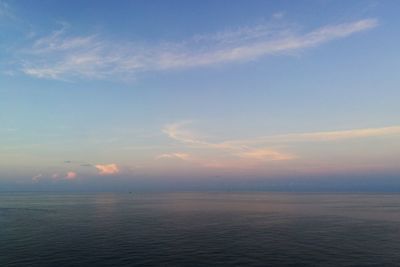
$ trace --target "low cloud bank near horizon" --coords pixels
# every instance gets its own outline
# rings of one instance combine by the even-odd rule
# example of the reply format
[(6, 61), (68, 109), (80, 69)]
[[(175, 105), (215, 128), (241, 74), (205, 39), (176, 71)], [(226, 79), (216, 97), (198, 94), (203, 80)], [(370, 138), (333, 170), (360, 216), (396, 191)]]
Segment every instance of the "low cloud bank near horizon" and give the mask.
[(100, 175), (111, 175), (116, 174), (120, 172), (120, 170), (117, 164), (113, 163), (111, 164), (96, 164), (95, 167)]

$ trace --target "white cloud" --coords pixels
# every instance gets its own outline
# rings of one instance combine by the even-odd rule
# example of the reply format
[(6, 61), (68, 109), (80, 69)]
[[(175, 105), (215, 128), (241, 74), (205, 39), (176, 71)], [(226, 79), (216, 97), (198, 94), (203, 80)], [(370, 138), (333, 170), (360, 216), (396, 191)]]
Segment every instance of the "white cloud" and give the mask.
[(111, 175), (119, 173), (120, 171), (119, 167), (114, 163), (110, 164), (99, 164), (95, 165), (95, 167), (99, 172), (100, 175)]
[(36, 39), (23, 61), (22, 71), (28, 75), (40, 78), (61, 79), (81, 78), (104, 79), (130, 77), (139, 72), (190, 68), (211, 65), (252, 60), (262, 57), (275, 54), (287, 54), (291, 52), (316, 46), (333, 40), (342, 38), (376, 27), (378, 23), (376, 19), (365, 19), (352, 22), (325, 26), (306, 33), (298, 33), (291, 28), (266, 25), (259, 25), (252, 27), (244, 27), (231, 31), (208, 35), (198, 35), (188, 40), (177, 43), (164, 43), (153, 45), (142, 45), (105, 40), (96, 35), (80, 36), (68, 36), (65, 26), (60, 30), (54, 32), (48, 36)]

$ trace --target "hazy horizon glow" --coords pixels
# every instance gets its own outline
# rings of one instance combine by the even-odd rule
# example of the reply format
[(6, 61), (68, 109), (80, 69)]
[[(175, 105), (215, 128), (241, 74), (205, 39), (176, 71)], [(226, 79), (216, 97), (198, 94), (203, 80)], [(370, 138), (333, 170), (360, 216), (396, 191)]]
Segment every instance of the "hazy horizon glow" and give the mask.
[(337, 2), (241, 1), (174, 1), (149, 3), (145, 1), (122, 1), (115, 3), (104, 1), (43, 1), (39, 4), (34, 2), (0, 0), (1, 51), (0, 56), (0, 190), (104, 190), (141, 188), (192, 189), (251, 189), (314, 190), (321, 189), (400, 190), (400, 110), (398, 32), (400, 21), (395, 11), (399, 4), (395, 2), (355, 1), (348, 3)]

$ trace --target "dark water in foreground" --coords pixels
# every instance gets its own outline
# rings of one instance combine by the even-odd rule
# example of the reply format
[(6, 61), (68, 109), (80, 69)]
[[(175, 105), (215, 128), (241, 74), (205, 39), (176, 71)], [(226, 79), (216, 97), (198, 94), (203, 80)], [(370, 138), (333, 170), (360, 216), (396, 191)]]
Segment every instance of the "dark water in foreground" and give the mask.
[(94, 194), (0, 193), (0, 266), (135, 266), (139, 265), (190, 266), (238, 265), (245, 266), (400, 266), (400, 194), (318, 194), (272, 193), (187, 193), (165, 194)]

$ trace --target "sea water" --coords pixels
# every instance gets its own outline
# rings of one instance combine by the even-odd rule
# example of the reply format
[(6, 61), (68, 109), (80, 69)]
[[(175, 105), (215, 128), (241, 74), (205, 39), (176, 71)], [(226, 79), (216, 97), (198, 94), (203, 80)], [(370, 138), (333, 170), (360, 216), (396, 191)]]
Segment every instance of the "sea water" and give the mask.
[(74, 193), (0, 193), (0, 266), (212, 266), (400, 266), (400, 194), (342, 193), (338, 194), (324, 193), (252, 193)]

